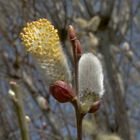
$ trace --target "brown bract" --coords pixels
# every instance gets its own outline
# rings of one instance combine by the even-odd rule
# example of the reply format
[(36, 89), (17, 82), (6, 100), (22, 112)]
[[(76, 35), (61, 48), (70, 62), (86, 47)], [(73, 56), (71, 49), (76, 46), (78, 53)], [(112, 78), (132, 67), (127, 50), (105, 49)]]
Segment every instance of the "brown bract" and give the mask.
[(95, 102), (94, 102), (89, 111), (89, 113), (95, 113), (100, 107), (100, 102), (102, 101), (99, 100)]
[(75, 51), (76, 55), (81, 56), (82, 52), (82, 49), (81, 44), (76, 35), (76, 33), (74, 27), (71, 25), (69, 25), (68, 32), (68, 34), (70, 41), (71, 42), (74, 49), (75, 50), (77, 51)]
[(74, 29), (72, 25), (69, 25), (68, 32), (70, 40), (75, 40), (77, 38), (76, 35), (75, 29)]
[(68, 102), (72, 102), (75, 98), (76, 96), (71, 86), (67, 83), (63, 81), (59, 81), (61, 80), (57, 81), (52, 85), (50, 87), (50, 91), (53, 97), (58, 101), (62, 103)]

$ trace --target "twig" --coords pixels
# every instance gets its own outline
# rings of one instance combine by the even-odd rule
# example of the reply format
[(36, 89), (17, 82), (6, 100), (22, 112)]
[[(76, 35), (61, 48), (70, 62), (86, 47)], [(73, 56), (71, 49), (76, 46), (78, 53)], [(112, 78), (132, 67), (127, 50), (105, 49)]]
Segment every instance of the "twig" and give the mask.
[(22, 140), (29, 140), (28, 126), (26, 121), (25, 116), (23, 105), (22, 97), (20, 92), (19, 89), (18, 85), (14, 82), (11, 82), (10, 85), (11, 85), (11, 89), (15, 94), (15, 96), (13, 96), (12, 100), (14, 104), (15, 109), (18, 119), (19, 126), (20, 128), (21, 136)]
[(73, 104), (75, 108), (76, 117), (77, 131), (77, 140), (82, 140), (82, 122), (85, 115), (85, 113), (84, 115), (81, 111), (80, 104), (78, 100), (77, 99), (74, 103), (73, 101)]
[[(68, 33), (69, 31), (69, 35), (70, 41), (72, 45), (73, 54), (74, 64), (74, 83), (75, 91), (78, 98), (78, 91), (79, 93), (78, 84), (78, 53), (81, 53), (81, 47), (79, 40), (78, 40), (74, 29), (73, 26), (70, 25), (69, 28)], [(80, 104), (79, 99), (77, 100), (75, 100), (71, 103), (74, 105), (75, 109), (76, 116), (77, 130), (77, 140), (82, 140), (82, 121), (85, 114), (84, 115), (81, 111), (81, 107)], [(80, 52), (78, 52), (79, 50)]]
[(69, 27), (69, 35), (70, 41), (72, 45), (73, 56), (74, 66), (74, 85), (77, 96), (78, 94), (78, 63), (77, 48), (77, 39), (76, 34), (74, 29), (70, 24)]

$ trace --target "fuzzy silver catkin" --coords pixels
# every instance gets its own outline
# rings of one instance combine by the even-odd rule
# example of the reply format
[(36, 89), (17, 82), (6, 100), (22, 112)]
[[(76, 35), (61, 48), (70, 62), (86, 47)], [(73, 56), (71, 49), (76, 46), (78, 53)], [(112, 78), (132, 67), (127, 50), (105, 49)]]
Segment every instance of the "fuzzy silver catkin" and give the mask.
[(82, 55), (79, 62), (79, 97), (81, 102), (86, 103), (84, 102), (89, 102), (89, 103), (93, 102), (98, 99), (96, 98), (100, 98), (102, 97), (104, 92), (103, 79), (103, 73), (102, 66), (99, 60), (96, 56), (91, 53), (86, 53)]

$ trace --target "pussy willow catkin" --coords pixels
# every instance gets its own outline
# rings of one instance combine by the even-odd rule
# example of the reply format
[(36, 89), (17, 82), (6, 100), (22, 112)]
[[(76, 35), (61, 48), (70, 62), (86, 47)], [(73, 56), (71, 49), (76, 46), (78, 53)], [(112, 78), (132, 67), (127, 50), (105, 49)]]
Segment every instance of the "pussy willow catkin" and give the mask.
[(57, 31), (51, 23), (51, 22), (46, 19), (40, 19), (37, 21), (35, 21), (28, 23), (27, 24), (23, 29), (23, 30), (20, 35), (23, 43), (26, 48), (26, 50), (34, 55), (38, 60), (41, 65), (41, 66), (45, 71), (46, 77), (49, 84), (51, 84), (57, 80), (62, 80), (67, 81), (67, 82), (71, 80), (71, 77), (69, 69), (65, 55), (60, 44), (59, 37)]

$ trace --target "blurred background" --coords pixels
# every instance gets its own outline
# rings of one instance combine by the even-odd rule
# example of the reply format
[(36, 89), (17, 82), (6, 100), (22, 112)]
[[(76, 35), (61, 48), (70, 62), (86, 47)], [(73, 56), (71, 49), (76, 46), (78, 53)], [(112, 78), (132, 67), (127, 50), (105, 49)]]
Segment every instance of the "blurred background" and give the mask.
[[(50, 96), (48, 89), (45, 83), (48, 77), (44, 77), (39, 64), (37, 64), (36, 59), (26, 52), (19, 37), (20, 32), (26, 23), (41, 18), (48, 18), (58, 30), (62, 46), (67, 56), (68, 61), (71, 67), (71, 71), (73, 71), (71, 48), (67, 35), (67, 29), (70, 24), (75, 27), (78, 37), (81, 42), (82, 46), (84, 52), (92, 52), (96, 54), (102, 62), (104, 71), (105, 78), (104, 82), (105, 86), (105, 94), (102, 101), (101, 107), (95, 115), (91, 114), (86, 116), (83, 125), (83, 140), (140, 140), (140, 59), (140, 0), (0, 0), (0, 140), (20, 140), (20, 132), (13, 104), (8, 94), (9, 88), (9, 81), (14, 80), (20, 85), (20, 90), (23, 96), (25, 112), (30, 117), (29, 130), (31, 140), (76, 140), (76, 131), (74, 110), (70, 104), (60, 104)], [(38, 103), (35, 95), (39, 95), (43, 97), (47, 100), (46, 109), (42, 109)]]

